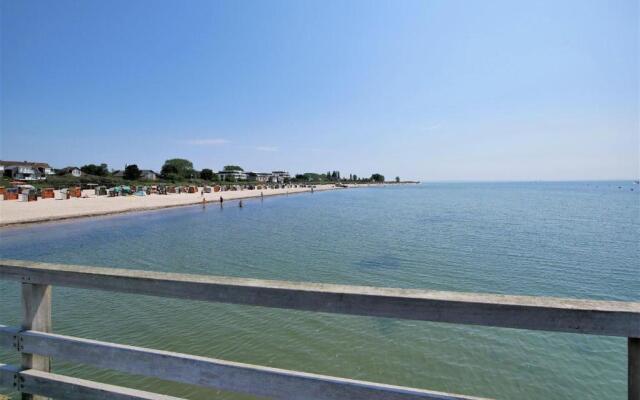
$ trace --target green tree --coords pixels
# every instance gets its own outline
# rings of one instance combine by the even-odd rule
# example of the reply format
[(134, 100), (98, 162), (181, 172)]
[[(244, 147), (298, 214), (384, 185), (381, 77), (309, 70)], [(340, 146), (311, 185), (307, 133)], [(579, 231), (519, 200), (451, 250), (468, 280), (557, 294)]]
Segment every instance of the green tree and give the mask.
[(373, 173), (371, 177), (371, 180), (378, 183), (381, 183), (385, 181), (385, 177), (382, 175), (378, 173)]
[(244, 171), (242, 167), (235, 165), (227, 165), (223, 167), (223, 170), (228, 172), (237, 171)]
[(108, 175), (108, 173), (107, 164), (102, 163), (104, 164), (97, 165), (93, 164), (88, 164), (81, 167), (80, 170), (84, 173), (89, 175), (100, 176), (104, 176)]
[(124, 174), (124, 179), (129, 180), (135, 180), (139, 178), (141, 174), (140, 170), (136, 164), (132, 164), (125, 167)]
[(188, 160), (176, 158), (177, 159), (172, 159), (166, 160), (161, 170), (161, 175), (166, 178), (172, 174), (176, 175), (181, 178), (188, 179), (194, 177), (195, 173), (192, 162)]
[(204, 168), (200, 173), (200, 178), (204, 180), (210, 181), (213, 180), (214, 174), (212, 170), (210, 169)]

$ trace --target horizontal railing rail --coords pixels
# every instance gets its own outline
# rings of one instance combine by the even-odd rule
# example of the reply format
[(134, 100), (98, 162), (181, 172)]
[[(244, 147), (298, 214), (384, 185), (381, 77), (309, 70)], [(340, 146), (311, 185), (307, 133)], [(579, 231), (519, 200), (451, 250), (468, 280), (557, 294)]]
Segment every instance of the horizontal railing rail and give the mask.
[[(0, 327), (0, 346), (13, 347), (23, 353), (23, 370), (38, 374), (49, 374), (46, 386), (61, 387), (49, 373), (48, 362), (50, 357), (136, 374), (212, 388), (283, 399), (471, 399), (471, 397), (279, 369), (84, 339), (50, 333), (50, 285), (197, 300), (308, 311), (521, 329), (627, 337), (629, 349), (629, 399), (640, 400), (640, 344), (640, 302), (628, 302), (585, 300), (542, 297), (449, 292), (263, 280), (65, 265), (0, 259), (0, 279), (17, 281), (23, 283), (23, 312), (25, 321), (20, 329)], [(76, 381), (67, 383), (67, 389), (78, 383), (86, 392), (92, 388), (84, 380), (81, 385)], [(54, 397), (50, 391), (40, 395)], [(146, 396), (146, 391), (131, 395)], [(20, 373), (14, 373), (14, 378), (19, 379)]]
[(357, 286), (194, 275), (123, 269), (104, 268), (5, 260), (0, 262), (0, 279), (16, 280), (27, 283), (42, 284), (196, 300), (320, 312), (498, 327), (628, 337), (640, 337), (640, 303), (553, 298), (548, 297), (503, 295)]
[(21, 351), (117, 371), (210, 388), (280, 399), (314, 399), (323, 400), (356, 399), (369, 400), (404, 399), (410, 400), (435, 399), (478, 399), (474, 397), (454, 395), (437, 392), (334, 377), (253, 365), (171, 352), (117, 344), (35, 331), (22, 331), (0, 325), (0, 344), (7, 346), (7, 342), (18, 340)]
[(28, 395), (38, 395), (67, 400), (185, 400), (176, 397), (163, 395), (91, 381), (29, 369), (25, 370), (0, 363), (0, 386), (9, 387)]

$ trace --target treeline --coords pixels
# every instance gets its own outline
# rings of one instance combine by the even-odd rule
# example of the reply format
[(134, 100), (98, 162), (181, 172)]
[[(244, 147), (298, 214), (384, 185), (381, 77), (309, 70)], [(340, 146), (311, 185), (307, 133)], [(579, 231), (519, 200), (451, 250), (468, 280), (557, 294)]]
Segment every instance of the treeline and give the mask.
[[(355, 174), (349, 174), (349, 177), (341, 177), (340, 171), (328, 171), (326, 174), (310, 173), (299, 174), (295, 175), (294, 181), (303, 182), (329, 182), (352, 183), (381, 183), (385, 181), (385, 176), (378, 173), (373, 174), (369, 177), (359, 177)], [(399, 182), (399, 177), (396, 178)]]
[[(211, 182), (224, 182), (226, 178), (220, 176), (210, 168), (204, 168), (199, 171), (195, 169), (192, 162), (186, 159), (174, 158), (165, 161), (161, 168), (158, 178), (160, 180), (174, 183), (200, 181)], [(385, 181), (385, 176), (378, 173), (373, 174), (369, 177), (360, 177), (355, 174), (349, 174), (348, 177), (342, 177), (340, 171), (328, 171), (325, 173), (316, 173), (310, 172), (298, 174), (293, 177), (285, 179), (285, 182), (324, 183), (381, 183)], [(95, 177), (116, 177), (131, 181), (137, 181), (143, 178), (141, 169), (135, 164), (126, 165), (123, 171), (109, 171), (107, 164), (104, 163), (100, 164), (88, 164), (81, 167), (80, 169), (84, 174)], [(222, 170), (224, 172), (244, 172), (243, 167), (236, 165), (225, 165)], [(236, 181), (231, 177), (227, 177), (226, 181)], [(396, 177), (396, 181), (399, 181), (400, 177)]]

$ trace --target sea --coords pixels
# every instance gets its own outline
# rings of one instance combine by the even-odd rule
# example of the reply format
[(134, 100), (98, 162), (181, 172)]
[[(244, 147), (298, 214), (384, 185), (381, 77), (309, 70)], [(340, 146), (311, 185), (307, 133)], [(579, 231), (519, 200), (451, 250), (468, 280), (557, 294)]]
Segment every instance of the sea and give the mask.
[[(640, 302), (640, 186), (630, 181), (583, 182), (428, 183), (339, 190), (245, 200), (242, 208), (235, 202), (186, 207), (0, 229), (0, 257), (58, 263), (238, 277), (390, 287)], [(53, 287), (53, 332), (62, 334), (307, 372), (500, 399), (626, 399), (627, 381), (626, 338), (531, 331), (284, 310)], [(250, 399), (254, 397), (157, 380), (53, 360), (53, 372), (192, 399)], [(0, 325), (20, 325), (20, 292), (18, 283), (0, 281)], [(0, 349), (0, 363), (19, 363), (17, 355)]]

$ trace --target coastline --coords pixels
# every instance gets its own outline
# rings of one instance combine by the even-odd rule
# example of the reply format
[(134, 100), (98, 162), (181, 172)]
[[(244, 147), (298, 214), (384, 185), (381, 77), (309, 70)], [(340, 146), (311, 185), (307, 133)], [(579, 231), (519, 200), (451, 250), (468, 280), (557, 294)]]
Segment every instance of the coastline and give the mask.
[[(67, 220), (156, 210), (179, 207), (192, 206), (202, 204), (204, 198), (205, 204), (220, 203), (220, 196), (225, 201), (238, 200), (261, 197), (261, 193), (266, 197), (311, 192), (311, 188), (297, 188), (250, 190), (215, 192), (200, 195), (201, 187), (198, 193), (189, 194), (185, 193), (161, 195), (115, 197), (97, 196), (91, 194), (92, 190), (82, 191), (87, 197), (73, 198), (66, 200), (40, 199), (35, 202), (0, 201), (0, 229), (10, 227)], [(333, 185), (317, 185), (313, 191), (322, 191), (342, 189)]]

